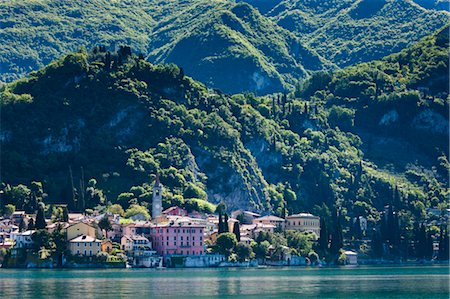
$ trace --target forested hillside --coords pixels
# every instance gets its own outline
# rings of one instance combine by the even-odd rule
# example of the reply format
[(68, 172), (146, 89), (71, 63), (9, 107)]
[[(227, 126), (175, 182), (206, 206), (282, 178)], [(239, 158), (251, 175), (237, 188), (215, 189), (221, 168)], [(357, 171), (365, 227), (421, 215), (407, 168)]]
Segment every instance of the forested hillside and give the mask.
[(387, 55), (400, 50), (408, 46), (442, 26), (449, 20), (449, 14), (442, 11), (433, 11), (427, 10), (409, 0), (362, 0), (358, 1), (344, 0), (314, 0), (306, 1), (300, 0), (296, 1), (286, 0), (279, 3), (265, 14), (284, 28), (296, 34), (301, 41), (327, 59), (341, 67), (381, 58)]
[(448, 22), (448, 13), (436, 10), (427, 10), (409, 0), (393, 0), (359, 1), (337, 0), (282, 1), (266, 0), (258, 1), (248, 0), (249, 5), (240, 1), (219, 0), (169, 1), (109, 1), (101, 0), (73, 1), (26, 0), (22, 1), (4, 1), (0, 3), (0, 73), (0, 81), (10, 82), (33, 70), (40, 68), (65, 54), (78, 50), (81, 45), (89, 49), (97, 45), (104, 45), (111, 51), (123, 44), (130, 45), (136, 53), (142, 53), (151, 63), (176, 63), (188, 75), (212, 88), (217, 88), (228, 93), (251, 91), (262, 94), (292, 90), (297, 79), (307, 76), (310, 71), (325, 70), (380, 58), (409, 46)]
[(134, 203), (151, 207), (151, 190), (155, 174), (160, 173), (162, 183), (166, 186), (164, 197), (166, 207), (173, 204), (207, 210), (213, 209), (206, 201), (214, 203), (225, 201), (230, 209), (245, 208), (280, 215), (302, 211), (309, 211), (325, 216), (333, 209), (339, 209), (344, 216), (367, 216), (371, 225), (376, 225), (386, 204), (394, 203), (402, 217), (402, 229), (409, 229), (413, 219), (423, 219), (426, 208), (445, 208), (448, 195), (448, 104), (448, 28), (444, 28), (412, 47), (378, 61), (351, 67), (331, 73), (319, 72), (297, 87), (295, 94), (277, 94), (261, 97), (248, 94), (225, 95), (209, 89), (188, 77), (176, 65), (154, 65), (131, 53), (130, 47), (121, 47), (117, 53), (110, 53), (103, 47), (96, 47), (88, 53), (83, 50), (70, 54), (21, 80), (4, 86), (1, 92), (2, 183), (7, 202), (31, 210), (36, 203), (35, 181), (43, 183), (39, 199), (49, 203), (68, 203), (71, 210), (82, 210), (110, 203), (119, 203), (125, 208)]

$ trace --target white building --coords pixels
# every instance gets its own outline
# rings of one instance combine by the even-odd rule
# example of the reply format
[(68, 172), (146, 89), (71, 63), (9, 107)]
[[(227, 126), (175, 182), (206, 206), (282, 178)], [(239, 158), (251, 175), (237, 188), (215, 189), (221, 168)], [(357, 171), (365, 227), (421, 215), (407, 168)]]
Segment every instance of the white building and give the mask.
[(286, 217), (286, 230), (296, 230), (304, 232), (311, 232), (315, 233), (318, 238), (320, 235), (320, 217), (307, 213), (301, 213), (292, 215)]
[(11, 233), (11, 238), (15, 243), (14, 247), (17, 248), (30, 248), (32, 247), (34, 243), (31, 236), (36, 231), (32, 230), (27, 230), (29, 231), (21, 232), (15, 232)]

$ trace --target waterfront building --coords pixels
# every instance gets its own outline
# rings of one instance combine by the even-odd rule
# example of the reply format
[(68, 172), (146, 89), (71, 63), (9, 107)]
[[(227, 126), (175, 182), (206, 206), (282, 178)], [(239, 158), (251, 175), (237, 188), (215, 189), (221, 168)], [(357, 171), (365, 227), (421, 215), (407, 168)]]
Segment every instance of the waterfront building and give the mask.
[(151, 232), (151, 236), (153, 247), (160, 255), (199, 255), (204, 254), (204, 232), (205, 224), (201, 223), (201, 219), (194, 219), (187, 217), (178, 217), (170, 219), (170, 221), (163, 223), (159, 223), (152, 227)]
[(320, 217), (307, 213), (301, 213), (292, 215), (286, 217), (286, 230), (296, 230), (304, 232), (312, 232), (316, 234), (316, 236), (320, 236)]
[(109, 254), (111, 253), (113, 248), (113, 244), (111, 240), (102, 240), (101, 245), (101, 251), (103, 252), (107, 252)]
[(67, 236), (67, 240), (71, 240), (77, 237), (82, 235), (89, 236), (93, 238), (96, 238), (96, 229), (93, 227), (87, 224), (82, 222), (78, 222), (67, 227), (66, 230)]
[(257, 218), (253, 220), (253, 224), (263, 223), (262, 224), (274, 225), (274, 226), (283, 230), (285, 226), (285, 219), (276, 216), (270, 215), (266, 216), (265, 216)]
[(357, 252), (351, 251), (345, 251), (344, 253), (346, 257), (346, 264), (351, 265), (357, 265), (358, 263), (357, 256), (358, 256)]
[(14, 248), (23, 248), (27, 249), (32, 247), (34, 243), (31, 237), (32, 235), (35, 231), (33, 230), (28, 230), (24, 232), (18, 232), (18, 231), (11, 233), (11, 238), (14, 242)]
[(18, 225), (21, 223), (22, 219), (25, 221), (26, 215), (25, 211), (16, 211), (11, 214), (10, 219), (12, 220), (13, 224)]
[(96, 255), (103, 250), (101, 245), (102, 241), (91, 236), (87, 235), (81, 235), (74, 238), (69, 241), (69, 250), (72, 255), (75, 255), (94, 256)]

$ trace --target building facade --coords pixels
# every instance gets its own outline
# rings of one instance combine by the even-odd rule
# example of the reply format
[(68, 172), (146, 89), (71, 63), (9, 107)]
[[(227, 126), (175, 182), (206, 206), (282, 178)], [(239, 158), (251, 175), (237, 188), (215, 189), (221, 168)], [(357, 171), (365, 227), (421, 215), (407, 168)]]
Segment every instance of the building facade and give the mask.
[(301, 214), (297, 214), (291, 215), (286, 217), (286, 230), (296, 230), (304, 232), (311, 232), (315, 233), (319, 238), (320, 234), (320, 217), (307, 213), (299, 213)]
[(159, 254), (164, 256), (169, 255), (200, 255), (204, 254), (204, 225), (196, 223), (186, 218), (181, 218), (165, 223), (156, 225), (152, 228), (151, 233), (152, 242), (154, 250)]
[(96, 255), (100, 252), (102, 251), (102, 241), (97, 239), (94, 237), (83, 235), (81, 235), (69, 241), (69, 249), (71, 254), (74, 255), (95, 256)]

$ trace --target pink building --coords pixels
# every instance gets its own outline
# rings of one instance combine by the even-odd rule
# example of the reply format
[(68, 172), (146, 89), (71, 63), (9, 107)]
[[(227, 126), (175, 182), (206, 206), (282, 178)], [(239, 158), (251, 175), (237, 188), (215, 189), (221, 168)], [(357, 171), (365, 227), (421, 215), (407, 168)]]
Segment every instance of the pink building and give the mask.
[(163, 256), (175, 254), (178, 255), (200, 255), (204, 254), (204, 225), (198, 223), (187, 217), (181, 217), (176, 219), (172, 219), (168, 222), (164, 223), (159, 223), (151, 228), (151, 236), (153, 248), (159, 254)]

